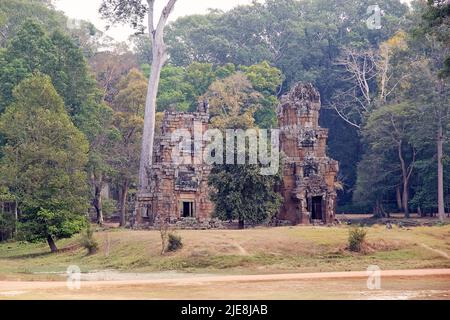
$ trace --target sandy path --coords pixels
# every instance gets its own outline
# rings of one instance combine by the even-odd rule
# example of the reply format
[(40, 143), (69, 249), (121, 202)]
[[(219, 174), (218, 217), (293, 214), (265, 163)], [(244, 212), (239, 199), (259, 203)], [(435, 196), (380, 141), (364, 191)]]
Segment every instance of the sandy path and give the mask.
[[(165, 284), (188, 285), (198, 285), (210, 283), (235, 283), (250, 282), (273, 281), (319, 280), (328, 279), (350, 279), (367, 278), (369, 274), (365, 271), (357, 271), (353, 272), (339, 272), (317, 273), (279, 274), (257, 275), (214, 276), (191, 277), (174, 279), (131, 280), (111, 281), (82, 281), (83, 288), (89, 288), (123, 286), (150, 285)], [(0, 293), (17, 292), (29, 290), (50, 289), (66, 288), (67, 284), (66, 281), (0, 281)], [(417, 270), (387, 270), (381, 271), (381, 277), (418, 277), (441, 276), (450, 276), (450, 269), (421, 269)]]
[(427, 245), (422, 243), (420, 246), (439, 255), (447, 259), (450, 259), (450, 256), (445, 252), (441, 250), (435, 249)]

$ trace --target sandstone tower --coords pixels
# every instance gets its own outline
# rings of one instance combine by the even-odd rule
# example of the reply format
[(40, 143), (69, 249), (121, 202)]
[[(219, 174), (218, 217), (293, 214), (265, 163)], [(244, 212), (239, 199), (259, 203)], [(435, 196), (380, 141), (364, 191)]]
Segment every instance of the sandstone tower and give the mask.
[(329, 130), (319, 127), (319, 113), (321, 106), (320, 93), (310, 84), (303, 84), (299, 83), (288, 93), (281, 98), (278, 113), (280, 132), (280, 141), (282, 153), (284, 157), (283, 180), (281, 191), (284, 202), (277, 219), (290, 221), (294, 224), (327, 223), (333, 222), (335, 218), (336, 196), (336, 178), (339, 168), (337, 161), (330, 159), (326, 154), (326, 146)]
[[(150, 185), (148, 193), (140, 196), (137, 200), (138, 206), (136, 221), (139, 225), (146, 224), (150, 225), (157, 224), (163, 219), (174, 223), (184, 218), (191, 218), (200, 221), (207, 221), (213, 214), (213, 205), (209, 199), (208, 177), (211, 168), (196, 157), (201, 156), (205, 146), (205, 142), (197, 142), (203, 135), (208, 128), (209, 120), (209, 113), (207, 103), (201, 103), (196, 113), (187, 113), (167, 111), (165, 113), (160, 131), (155, 140), (155, 145), (153, 157), (153, 164), (149, 173)], [(174, 141), (174, 131), (182, 129), (183, 141)], [(177, 152), (182, 159), (175, 160), (172, 153), (176, 147), (182, 152)]]

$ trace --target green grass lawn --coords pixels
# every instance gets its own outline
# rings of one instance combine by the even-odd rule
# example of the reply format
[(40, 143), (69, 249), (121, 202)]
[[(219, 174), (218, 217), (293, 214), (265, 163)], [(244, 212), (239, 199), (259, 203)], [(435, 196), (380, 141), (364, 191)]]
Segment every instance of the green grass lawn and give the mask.
[(450, 259), (444, 255), (450, 255), (450, 225), (443, 226), (402, 228), (394, 227), (391, 231), (382, 226), (373, 226), (368, 228), (367, 240), (370, 249), (364, 254), (350, 252), (346, 249), (349, 227), (302, 227), (262, 228), (243, 230), (175, 231), (182, 237), (184, 245), (182, 250), (162, 256), (160, 235), (158, 231), (134, 231), (117, 229), (97, 232), (95, 236), (100, 245), (100, 251), (94, 255), (87, 255), (86, 250), (79, 246), (79, 236), (63, 240), (57, 242), (59, 249), (71, 248), (60, 253), (51, 254), (46, 243), (34, 244), (16, 242), (0, 244), (0, 280), (29, 279), (61, 279), (56, 273), (65, 272), (70, 265), (78, 265), (84, 273), (106, 270), (117, 270), (123, 272), (150, 272), (173, 271), (201, 273), (238, 274), (258, 274), (265, 273), (347, 271), (364, 270), (370, 265), (377, 265), (384, 270), (391, 269), (450, 268)]

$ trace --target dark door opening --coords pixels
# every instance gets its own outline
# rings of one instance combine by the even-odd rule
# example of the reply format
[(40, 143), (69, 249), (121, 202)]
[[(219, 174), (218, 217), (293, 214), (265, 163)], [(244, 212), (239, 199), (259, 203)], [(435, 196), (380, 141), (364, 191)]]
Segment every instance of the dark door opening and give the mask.
[(323, 220), (323, 208), (322, 203), (323, 197), (319, 196), (320, 197), (313, 197), (312, 200), (312, 213), (311, 211), (312, 216), (312, 220)]
[(193, 217), (194, 217), (194, 202), (184, 201), (182, 203), (182, 215), (184, 218)]

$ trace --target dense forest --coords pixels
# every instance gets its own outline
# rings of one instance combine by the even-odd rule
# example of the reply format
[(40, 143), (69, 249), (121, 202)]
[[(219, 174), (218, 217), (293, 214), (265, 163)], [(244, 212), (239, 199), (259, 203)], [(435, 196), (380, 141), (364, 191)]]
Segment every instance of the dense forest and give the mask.
[[(218, 127), (226, 125), (267, 128), (277, 127), (276, 112), (278, 98), (298, 81), (310, 82), (320, 90), (323, 107), (320, 124), (329, 130), (328, 154), (340, 163), (340, 181), (343, 187), (339, 194), (339, 213), (370, 213), (385, 217), (391, 212), (416, 213), (430, 216), (438, 212), (439, 185), (444, 196), (443, 206), (450, 211), (450, 91), (450, 6), (444, 1), (413, 1), (409, 6), (398, 0), (380, 0), (381, 16), (380, 28), (369, 28), (367, 22), (371, 14), (367, 10), (373, 0), (267, 0), (224, 12), (212, 10), (206, 15), (185, 16), (167, 25), (165, 35), (168, 51), (168, 62), (162, 68), (157, 101), (157, 121), (165, 110), (194, 111), (199, 101), (210, 99), (212, 120)], [(126, 226), (130, 209), (127, 204), (133, 199), (137, 187), (146, 94), (152, 63), (152, 47), (148, 36), (138, 31), (125, 43), (116, 43), (90, 23), (82, 21), (74, 23), (55, 9), (50, 0), (1, 0), (0, 8), (0, 242), (15, 236), (33, 241), (46, 240), (55, 251), (54, 239), (70, 236), (84, 228), (86, 211), (101, 225), (106, 216), (119, 212), (121, 225)], [(110, 188), (111, 197), (103, 198), (105, 186)], [(226, 116), (220, 111), (224, 103), (230, 108)]]

